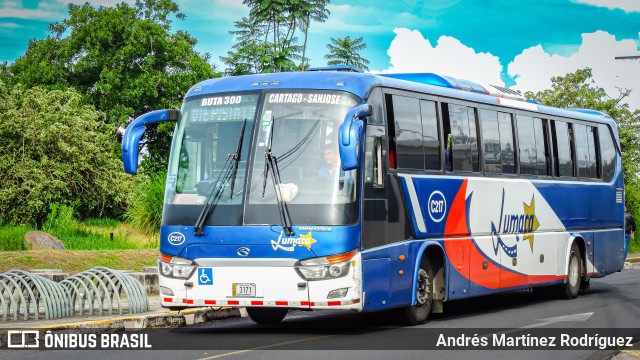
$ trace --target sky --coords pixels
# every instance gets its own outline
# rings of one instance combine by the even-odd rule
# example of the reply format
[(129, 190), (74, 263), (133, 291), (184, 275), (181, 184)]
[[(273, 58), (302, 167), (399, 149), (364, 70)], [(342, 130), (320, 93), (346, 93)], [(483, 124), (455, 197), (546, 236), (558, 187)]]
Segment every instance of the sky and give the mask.
[[(369, 66), (371, 72), (430, 72), (482, 83), (504, 86), (523, 91), (540, 91), (550, 87), (552, 78), (586, 67), (592, 68), (595, 85), (603, 88), (611, 98), (618, 98), (620, 89), (632, 89), (631, 97), (626, 99), (632, 109), (640, 109), (640, 59), (622, 60), (615, 58), (623, 56), (640, 56), (640, 0), (410, 0), (331, 0), (328, 6), (330, 14), (326, 23), (312, 23), (310, 28), (308, 56), (312, 66), (325, 66), (326, 45), (332, 38), (363, 37), (368, 47), (360, 54), (371, 62)], [(11, 62), (23, 54), (30, 39), (46, 37), (49, 23), (65, 19), (67, 3), (82, 4), (84, 0), (0, 0), (0, 61)], [(175, 20), (172, 28), (187, 31), (198, 40), (196, 51), (210, 53), (220, 69), (225, 66), (218, 58), (232, 48), (233, 38), (228, 32), (233, 29), (233, 22), (248, 14), (248, 8), (239, 0), (175, 0), (186, 17), (185, 21)], [(88, 1), (95, 5), (111, 6), (123, 0)]]

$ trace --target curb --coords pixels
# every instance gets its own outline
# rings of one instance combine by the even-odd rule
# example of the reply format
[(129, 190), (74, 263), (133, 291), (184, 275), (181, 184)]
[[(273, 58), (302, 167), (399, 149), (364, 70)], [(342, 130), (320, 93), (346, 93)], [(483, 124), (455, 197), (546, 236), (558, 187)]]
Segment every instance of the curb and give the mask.
[(241, 316), (239, 308), (224, 307), (215, 310), (209, 307), (207, 308), (197, 308), (180, 311), (172, 311), (162, 314), (152, 314), (129, 317), (118, 317), (118, 318), (51, 325), (33, 328), (36, 330), (47, 331), (57, 331), (73, 329), (93, 329), (108, 330), (112, 332), (151, 329), (170, 328), (203, 323), (230, 318), (237, 318)]
[(636, 257), (632, 258), (628, 258), (624, 261), (632, 263), (636, 263), (640, 262), (640, 257)]

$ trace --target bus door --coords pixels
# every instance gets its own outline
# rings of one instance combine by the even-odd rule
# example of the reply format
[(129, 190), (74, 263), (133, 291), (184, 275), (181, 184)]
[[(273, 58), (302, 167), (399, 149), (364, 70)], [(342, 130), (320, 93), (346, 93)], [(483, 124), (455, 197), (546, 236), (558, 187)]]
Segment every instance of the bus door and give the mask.
[(365, 150), (363, 205), (362, 244), (363, 249), (371, 248), (387, 244), (388, 222), (387, 195), (388, 191), (385, 185), (385, 172), (384, 165), (386, 162), (386, 153), (383, 142), (385, 135), (385, 131), (384, 126), (376, 125), (367, 125), (366, 131)]

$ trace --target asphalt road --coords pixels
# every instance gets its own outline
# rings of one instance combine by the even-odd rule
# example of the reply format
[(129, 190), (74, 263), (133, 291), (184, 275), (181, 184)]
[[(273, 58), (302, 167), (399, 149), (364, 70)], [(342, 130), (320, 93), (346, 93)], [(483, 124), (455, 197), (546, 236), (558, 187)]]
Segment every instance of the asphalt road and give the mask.
[(618, 354), (617, 350), (447, 350), (420, 350), (431, 348), (439, 333), (492, 338), (494, 333), (518, 336), (522, 334), (544, 335), (571, 332), (573, 328), (579, 334), (591, 331), (604, 335), (608, 328), (623, 329), (640, 329), (640, 270), (630, 270), (592, 281), (591, 289), (574, 300), (541, 299), (527, 290), (446, 303), (444, 314), (432, 315), (428, 323), (417, 327), (405, 327), (390, 313), (361, 314), (338, 312), (291, 312), (281, 324), (273, 326), (257, 325), (247, 318), (228, 320), (190, 327), (154, 332), (154, 348), (166, 348), (170, 350), (123, 351), (98, 351), (62, 350), (0, 352), (0, 358), (37, 360), (98, 358), (103, 359), (229, 359), (392, 359), (458, 359), (466, 357), (473, 359), (610, 359)]

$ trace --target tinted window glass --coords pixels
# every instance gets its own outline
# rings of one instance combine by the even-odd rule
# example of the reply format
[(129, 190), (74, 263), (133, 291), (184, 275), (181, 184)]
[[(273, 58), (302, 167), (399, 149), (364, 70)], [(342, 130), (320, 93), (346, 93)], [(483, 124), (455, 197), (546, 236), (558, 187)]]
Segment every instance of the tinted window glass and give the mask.
[(579, 124), (574, 124), (575, 143), (576, 149), (576, 158), (578, 173), (578, 177), (591, 177), (589, 165), (589, 148), (587, 134), (587, 126)]
[(504, 113), (498, 113), (498, 118), (500, 138), (501, 159), (502, 169), (503, 173), (516, 174), (514, 147), (512, 118), (510, 114)]
[(550, 168), (547, 147), (547, 143), (546, 120), (535, 118), (533, 120), (535, 136), (536, 150), (536, 159), (537, 175), (550, 175), (549, 168)]
[(517, 115), (518, 136), (519, 146), (519, 154), (521, 174), (533, 175), (537, 175), (537, 153), (534, 127), (533, 122), (533, 118), (529, 116)]
[(436, 170), (441, 170), (440, 161), (440, 147), (438, 121), (436, 111), (436, 103), (432, 101), (420, 100), (420, 105), (422, 121), (423, 140), (425, 160), (425, 169)]
[(615, 146), (608, 126), (604, 125), (600, 125), (598, 131), (600, 142), (600, 148), (602, 164), (602, 176), (605, 181), (612, 181), (615, 171), (616, 153)]
[(462, 171), (479, 171), (475, 119), (474, 109), (463, 106), (449, 104), (448, 109), (450, 122), (451, 136), (451, 145), (453, 170)]
[(571, 149), (568, 125), (566, 122), (554, 121), (555, 133), (555, 152), (556, 156), (555, 160), (557, 169), (556, 174), (560, 176), (573, 176), (573, 163), (571, 155)]
[(590, 174), (590, 177), (595, 178), (599, 178), (597, 162), (597, 152), (596, 143), (595, 138), (596, 140), (597, 132), (596, 127), (587, 126), (587, 137), (589, 153), (589, 159), (588, 166)]
[(487, 172), (502, 173), (502, 169), (500, 135), (498, 121), (498, 113), (490, 110), (480, 109), (479, 115), (482, 132), (482, 143), (484, 163), (484, 170)]
[(397, 163), (398, 168), (424, 169), (424, 154), (422, 144), (422, 136), (421, 113), (418, 99), (401, 96), (393, 95), (393, 111), (395, 127), (395, 135)]

